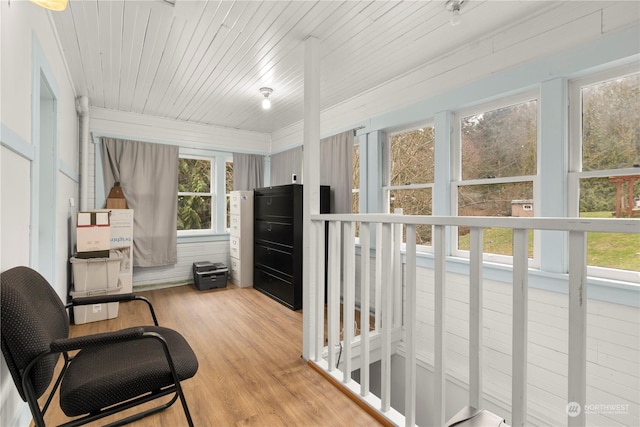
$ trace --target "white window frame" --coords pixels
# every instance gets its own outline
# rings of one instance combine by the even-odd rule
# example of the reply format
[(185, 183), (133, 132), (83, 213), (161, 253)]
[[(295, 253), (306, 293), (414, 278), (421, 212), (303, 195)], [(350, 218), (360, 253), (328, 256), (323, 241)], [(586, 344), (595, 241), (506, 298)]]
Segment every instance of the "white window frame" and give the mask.
[[(428, 183), (414, 183), (407, 185), (391, 185), (390, 181), (391, 177), (391, 138), (396, 135), (406, 133), (425, 128), (433, 128), (435, 135), (435, 121), (431, 119), (425, 121), (420, 124), (411, 127), (395, 129), (385, 134), (384, 155), (384, 177), (385, 181), (382, 190), (383, 209), (385, 213), (390, 213), (390, 192), (396, 190), (400, 190), (431, 189), (432, 193), (432, 204), (433, 200), (434, 182)], [(432, 245), (416, 245), (416, 251), (424, 253), (433, 253), (433, 249)], [(434, 154), (434, 180), (435, 178), (435, 152)], [(402, 248), (405, 248), (406, 242), (402, 241)], [(432, 228), (432, 237), (433, 235), (433, 226)], [(433, 213), (433, 205), (432, 210)]]
[[(457, 111), (453, 114), (452, 123), (452, 151), (451, 212), (458, 216), (459, 188), (475, 185), (510, 184), (525, 182), (531, 182), (533, 187), (533, 196), (534, 216), (538, 216), (540, 203), (539, 188), (539, 163), (536, 167), (536, 174), (532, 175), (462, 180), (462, 143), (460, 122), (462, 118), (516, 105), (536, 100), (537, 104), (537, 136), (536, 147), (538, 161), (540, 154), (540, 96), (539, 91), (528, 91), (515, 95), (501, 98), (491, 102), (479, 104), (475, 106)], [(469, 251), (458, 248), (458, 227), (451, 227), (451, 252), (453, 256), (469, 259)], [(484, 261), (509, 265), (513, 265), (513, 256), (488, 253), (484, 252), (483, 257)], [(528, 263), (530, 267), (536, 268), (540, 267), (540, 258), (538, 249), (540, 236), (538, 232), (534, 232), (534, 239), (533, 258), (529, 258)]]
[[(568, 217), (579, 217), (579, 210), (580, 198), (579, 191), (581, 179), (592, 178), (605, 178), (615, 176), (621, 176), (637, 174), (639, 170), (635, 168), (612, 169), (593, 171), (582, 171), (582, 104), (581, 91), (583, 87), (595, 84), (602, 83), (638, 73), (638, 63), (621, 66), (578, 78), (569, 81), (569, 154), (568, 193)], [(640, 279), (640, 272), (587, 265), (587, 272), (588, 276), (639, 283)]]
[(177, 230), (177, 236), (195, 236), (208, 235), (216, 233), (216, 224), (215, 220), (216, 216), (216, 195), (215, 191), (216, 185), (216, 157), (211, 157), (198, 155), (184, 154), (179, 154), (179, 159), (190, 159), (201, 160), (210, 162), (210, 193), (184, 192), (178, 192), (177, 196), (211, 196), (211, 228), (194, 230)]

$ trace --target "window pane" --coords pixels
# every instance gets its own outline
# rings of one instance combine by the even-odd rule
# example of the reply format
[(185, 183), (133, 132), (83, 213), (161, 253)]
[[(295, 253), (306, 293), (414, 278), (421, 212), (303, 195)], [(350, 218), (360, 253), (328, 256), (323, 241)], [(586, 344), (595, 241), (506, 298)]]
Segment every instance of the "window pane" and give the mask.
[(593, 178), (589, 179), (580, 179), (580, 200), (579, 202), (580, 212), (593, 213), (595, 217), (610, 217), (615, 214), (616, 204), (616, 186), (607, 178)]
[(352, 213), (359, 213), (359, 199), (360, 177), (360, 159), (359, 144), (354, 144), (353, 146), (352, 179)]
[(640, 271), (640, 257), (638, 254), (638, 248), (640, 248), (640, 235), (627, 233), (601, 233), (589, 232), (587, 235), (587, 264), (593, 266), (611, 268), (634, 271)]
[[(500, 217), (515, 216), (533, 216), (533, 186), (531, 182), (519, 183), (497, 184), (486, 185), (462, 186), (458, 188), (458, 216), (496, 216)], [(483, 250), (488, 253), (512, 256), (512, 234), (510, 229), (485, 229), (483, 235)], [(469, 250), (469, 227), (458, 227), (458, 248), (464, 250)], [(533, 236), (530, 232), (529, 239), (529, 257), (533, 257)]]
[(180, 192), (211, 193), (211, 162), (208, 160), (181, 158), (179, 159), (178, 190)]
[(640, 164), (640, 73), (614, 80), (587, 86), (582, 88), (582, 167), (582, 171), (614, 169), (631, 167)]
[(226, 162), (225, 165), (225, 189), (227, 194), (233, 191), (233, 162)]
[[(402, 208), (405, 215), (432, 215), (432, 188), (426, 188), (424, 189), (418, 189), (396, 190), (392, 191), (390, 195), (390, 212), (393, 213), (395, 209)], [(431, 245), (431, 226), (423, 225), (416, 226), (416, 243), (419, 245)], [(406, 241), (406, 236), (403, 230), (403, 241)]]
[(233, 189), (233, 162), (225, 162), (225, 188), (226, 196), (225, 194), (226, 206), (226, 227), (227, 231), (231, 227), (230, 222), (230, 198), (229, 194)]
[(352, 172), (353, 170), (352, 181), (352, 185), (354, 189), (359, 189), (360, 185), (360, 155), (359, 144), (354, 144), (353, 147)]
[(434, 179), (434, 127), (427, 127), (425, 128), (393, 135), (390, 138), (390, 150), (391, 168), (390, 185), (395, 186), (402, 185), (428, 183), (433, 183)]
[[(628, 177), (596, 178), (580, 179), (580, 216), (587, 218), (603, 218), (640, 216), (640, 174)], [(589, 232), (587, 236), (587, 265), (636, 271), (640, 270), (640, 258), (638, 254), (640, 249), (640, 234), (625, 234), (597, 233)], [(630, 195), (629, 191), (630, 184), (633, 190)], [(636, 186), (632, 185), (635, 180)]]
[(210, 229), (212, 224), (211, 220), (212, 218), (211, 208), (212, 204), (212, 196), (178, 196), (178, 215), (177, 222), (178, 230), (189, 230)]
[(462, 157), (462, 180), (500, 177), (536, 175), (537, 131), (537, 100), (526, 102), (466, 117), (461, 119)]

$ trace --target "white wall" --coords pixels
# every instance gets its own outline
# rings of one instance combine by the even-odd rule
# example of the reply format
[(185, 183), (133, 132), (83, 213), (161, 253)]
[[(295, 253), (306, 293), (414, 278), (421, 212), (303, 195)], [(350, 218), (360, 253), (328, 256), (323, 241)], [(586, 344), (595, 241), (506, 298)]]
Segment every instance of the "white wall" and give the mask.
[(151, 288), (159, 286), (182, 284), (193, 280), (192, 267), (194, 262), (203, 261), (208, 261), (216, 263), (220, 262), (229, 267), (229, 275), (230, 273), (229, 239), (222, 239), (217, 241), (186, 242), (178, 244), (177, 251), (177, 255), (178, 259), (176, 264), (171, 266), (142, 268), (135, 268), (133, 275), (134, 287), (138, 289), (149, 287)]
[[(57, 165), (55, 173), (55, 231), (52, 243), (56, 252), (53, 271), (52, 284), (62, 298), (66, 295), (68, 276), (68, 219), (73, 210), (69, 208), (69, 198), (78, 198), (78, 157), (77, 132), (78, 124), (75, 108), (75, 93), (69, 81), (64, 61), (57, 44), (48, 13), (43, 9), (29, 2), (17, 1), (0, 3), (1, 24), (0, 121), (1, 130), (0, 169), (0, 216), (1, 220), (0, 245), (0, 267), (2, 271), (18, 265), (27, 265), (37, 268), (37, 237), (31, 238), (30, 232), (39, 220), (33, 211), (33, 200), (37, 200), (38, 186), (30, 181), (33, 173), (37, 173), (39, 165), (39, 120), (31, 120), (37, 113), (33, 105), (39, 105), (39, 86), (41, 73), (51, 87), (57, 102), (56, 134), (54, 139), (57, 143)], [(0, 426), (27, 425), (30, 418), (26, 405), (22, 403), (16, 391), (3, 359), (0, 365)]]
[(269, 134), (187, 122), (100, 108), (90, 107), (90, 130), (94, 138), (102, 136), (117, 137), (125, 139), (176, 145), (183, 147), (242, 153), (268, 154), (270, 150), (270, 138)]

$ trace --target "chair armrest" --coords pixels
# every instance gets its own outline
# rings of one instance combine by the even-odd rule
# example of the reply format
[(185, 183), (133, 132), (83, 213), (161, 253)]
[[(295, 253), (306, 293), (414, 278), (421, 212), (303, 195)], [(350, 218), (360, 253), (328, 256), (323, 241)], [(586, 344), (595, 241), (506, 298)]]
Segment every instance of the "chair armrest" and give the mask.
[(69, 304), (71, 306), (78, 306), (95, 304), (104, 303), (117, 302), (128, 301), (136, 299), (135, 294), (131, 293), (121, 294), (102, 295), (83, 297), (79, 297), (73, 298)]
[(128, 293), (126, 294), (119, 294), (103, 295), (84, 297), (73, 298), (70, 303), (66, 304), (66, 308), (71, 308), (69, 307), (106, 303), (130, 301), (136, 300), (145, 302), (147, 304), (155, 326), (159, 326), (157, 319), (152, 303), (146, 297), (138, 296), (133, 293)]
[(51, 343), (50, 348), (52, 352), (65, 352), (73, 350), (78, 350), (89, 347), (99, 345), (108, 344), (142, 338), (144, 333), (144, 328), (140, 327), (135, 327), (113, 332), (102, 333), (90, 335), (56, 340)]

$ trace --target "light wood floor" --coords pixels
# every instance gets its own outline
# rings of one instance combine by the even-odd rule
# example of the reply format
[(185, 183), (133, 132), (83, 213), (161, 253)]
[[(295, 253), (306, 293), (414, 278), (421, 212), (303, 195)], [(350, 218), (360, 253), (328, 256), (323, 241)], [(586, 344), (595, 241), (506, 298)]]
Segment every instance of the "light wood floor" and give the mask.
[[(225, 289), (198, 291), (190, 285), (138, 293), (147, 297), (153, 302), (160, 325), (176, 329), (184, 335), (196, 352), (200, 366), (195, 377), (182, 383), (196, 426), (377, 426), (378, 422), (306, 364), (301, 357), (302, 329), (302, 313), (292, 311), (251, 288), (241, 289), (230, 285)], [(70, 335), (75, 336), (108, 331), (141, 324), (152, 324), (144, 302), (120, 303), (118, 317), (114, 319), (72, 326)], [(180, 403), (176, 402), (171, 408), (133, 424), (135, 426), (178, 426), (186, 424)], [(58, 424), (67, 420), (58, 407), (56, 398), (45, 419), (49, 425)], [(114, 418), (102, 419), (101, 425)]]

